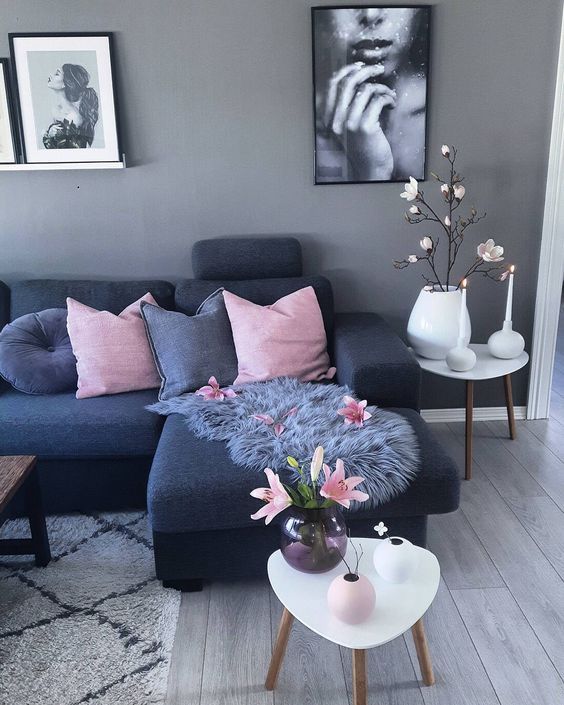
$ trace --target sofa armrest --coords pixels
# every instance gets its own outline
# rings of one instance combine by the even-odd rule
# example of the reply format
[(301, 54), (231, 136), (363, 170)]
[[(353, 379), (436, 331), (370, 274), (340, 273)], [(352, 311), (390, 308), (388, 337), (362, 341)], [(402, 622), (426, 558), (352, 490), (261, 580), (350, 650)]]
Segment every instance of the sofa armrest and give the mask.
[(345, 313), (335, 315), (335, 322), (333, 348), (334, 364), (337, 370), (337, 382), (348, 386), (362, 399), (367, 399), (369, 403), (384, 407), (399, 407), (420, 410), (420, 387), (421, 369), (414, 356), (403, 342), (381, 317), (373, 313)]

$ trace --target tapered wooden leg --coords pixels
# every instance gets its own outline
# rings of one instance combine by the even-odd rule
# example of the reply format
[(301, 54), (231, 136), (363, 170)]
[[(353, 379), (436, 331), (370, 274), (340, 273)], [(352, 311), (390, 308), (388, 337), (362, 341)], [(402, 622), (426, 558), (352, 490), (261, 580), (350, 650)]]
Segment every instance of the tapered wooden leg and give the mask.
[(465, 433), (465, 479), (470, 480), (472, 476), (472, 443), (473, 421), (473, 389), (474, 383), (470, 380), (466, 380), (466, 410)]
[(512, 441), (516, 438), (516, 430), (514, 412), (511, 377), (510, 374), (504, 375), (504, 381), (505, 395), (509, 429), (509, 434)]
[(424, 684), (428, 686), (433, 685), (435, 681), (432, 664), (423, 626), (423, 620), (422, 618), (412, 626), (412, 632), (422, 677)]
[(294, 618), (294, 617), (285, 607), (283, 613), (280, 623), (277, 637), (266, 679), (265, 686), (267, 690), (273, 690), (275, 687), (284, 656)]
[(367, 697), (366, 667), (365, 650), (360, 650), (354, 649), (352, 653), (353, 677), (353, 705), (366, 705)]

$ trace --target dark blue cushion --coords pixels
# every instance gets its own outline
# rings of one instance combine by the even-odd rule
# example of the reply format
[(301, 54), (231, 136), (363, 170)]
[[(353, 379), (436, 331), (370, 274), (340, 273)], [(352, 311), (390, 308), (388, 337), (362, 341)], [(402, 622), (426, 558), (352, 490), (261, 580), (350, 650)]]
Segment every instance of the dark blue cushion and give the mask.
[(11, 285), (11, 320), (25, 314), (49, 308), (62, 308), (66, 306), (66, 298), (69, 297), (98, 310), (105, 310), (117, 314), (149, 291), (160, 306), (169, 309), (174, 307), (174, 286), (166, 281), (155, 280), (129, 281), (65, 280), (49, 280), (42, 279), (16, 282)]
[(179, 312), (171, 312), (145, 302), (141, 304), (141, 310), (156, 365), (162, 380), (158, 399), (166, 400), (187, 392), (192, 392), (206, 384), (211, 376), (215, 377), (220, 385), (228, 385), (233, 383), (238, 373), (238, 363), (229, 319), (223, 297), (223, 290), (218, 290), (203, 302), (195, 316), (188, 316)]
[(59, 394), (44, 396), (30, 396), (12, 389), (0, 393), (0, 455), (31, 454), (51, 458), (78, 458), (143, 456), (152, 455), (156, 449), (163, 421), (158, 415), (148, 412), (144, 407), (157, 401), (157, 390), (148, 390), (77, 400), (74, 393)]
[[(265, 475), (235, 465), (229, 457), (225, 443), (197, 438), (187, 427), (183, 417), (175, 414), (167, 418), (150, 473), (148, 489), (148, 506), (153, 530), (159, 532), (192, 532), (235, 528), (257, 525), (249, 516), (261, 506), (259, 502), (249, 496), (250, 490), (264, 485)], [(456, 465), (444, 451), (420, 416), (415, 411), (404, 409), (393, 409), (412, 424), (421, 448), (421, 470), (407, 491), (377, 509), (357, 513), (359, 519), (362, 515), (378, 517), (415, 516), (453, 511), (458, 505), (460, 484)]]
[(53, 308), (22, 316), (4, 327), (0, 333), (0, 375), (17, 389), (28, 394), (50, 394), (72, 390), (76, 391), (77, 379), (76, 360), (73, 353), (67, 330), (67, 309)]
[(202, 301), (217, 289), (223, 287), (227, 290), (258, 305), (264, 306), (272, 304), (280, 298), (305, 287), (310, 286), (314, 288), (321, 310), (328, 339), (332, 338), (334, 309), (333, 304), (333, 295), (330, 282), (322, 276), (300, 277), (276, 279), (254, 279), (242, 281), (217, 281), (183, 280), (177, 284), (175, 292), (175, 303), (176, 309), (190, 315), (194, 315)]
[(192, 249), (192, 264), (195, 278), (206, 280), (235, 280), (298, 277), (302, 275), (302, 259), (301, 246), (298, 240), (292, 237), (241, 237), (209, 239), (196, 242)]

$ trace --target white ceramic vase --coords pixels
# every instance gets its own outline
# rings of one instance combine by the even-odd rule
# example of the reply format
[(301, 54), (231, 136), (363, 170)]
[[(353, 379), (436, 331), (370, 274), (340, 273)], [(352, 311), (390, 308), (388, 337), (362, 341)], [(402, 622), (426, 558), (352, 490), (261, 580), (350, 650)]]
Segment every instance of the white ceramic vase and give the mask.
[(349, 624), (358, 624), (368, 619), (374, 610), (376, 597), (373, 585), (365, 576), (361, 575), (348, 573), (336, 577), (329, 586), (327, 597), (329, 611), (342, 622)]
[(418, 563), (418, 553), (411, 542), (406, 539), (399, 537), (390, 537), (380, 541), (374, 551), (373, 560), (375, 568), (379, 575), (387, 581), (393, 583), (400, 583), (404, 582), (410, 578), (416, 570)]
[(512, 359), (517, 357), (523, 352), (525, 345), (524, 338), (517, 332), (513, 330), (511, 321), (505, 319), (502, 330), (493, 333), (488, 340), (488, 349), (491, 355), (497, 358), (506, 359)]
[[(411, 312), (407, 328), (407, 338), (415, 353), (423, 357), (430, 359), (444, 360), (449, 350), (456, 346), (459, 332), (460, 311), (462, 294), (460, 290), (451, 285), (448, 291), (442, 291), (436, 287), (432, 292), (422, 289)], [(471, 327), (470, 318), (466, 309), (466, 334), (463, 340), (465, 348), (468, 344), (471, 336)]]

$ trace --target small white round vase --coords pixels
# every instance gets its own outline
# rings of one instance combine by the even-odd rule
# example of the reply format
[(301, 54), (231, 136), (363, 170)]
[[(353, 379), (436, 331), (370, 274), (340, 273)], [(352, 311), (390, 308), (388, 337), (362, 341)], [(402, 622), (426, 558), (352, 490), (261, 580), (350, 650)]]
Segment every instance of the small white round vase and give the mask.
[(382, 578), (391, 583), (402, 583), (409, 579), (415, 571), (419, 562), (418, 553), (414, 548), (413, 544), (406, 539), (399, 537), (392, 537), (381, 540), (374, 551), (373, 558), (375, 569)]
[(525, 345), (524, 338), (517, 332), (512, 330), (512, 322), (505, 320), (502, 329), (492, 334), (488, 340), (488, 349), (491, 355), (497, 358), (504, 359), (512, 359), (517, 357), (523, 352)]
[(449, 368), (454, 371), (460, 372), (464, 372), (468, 371), (474, 367), (476, 363), (476, 355), (472, 349), (463, 345), (463, 341), (459, 338), (458, 345), (447, 352), (446, 361)]
[[(460, 290), (452, 285), (447, 292), (436, 288), (432, 291), (422, 289), (410, 314), (407, 329), (407, 337), (409, 343), (417, 355), (430, 359), (444, 360), (449, 350), (456, 346), (458, 337), (460, 312), (462, 294)], [(469, 343), (471, 335), (471, 325), (470, 318), (466, 309), (466, 335), (464, 339), (465, 347)]]

